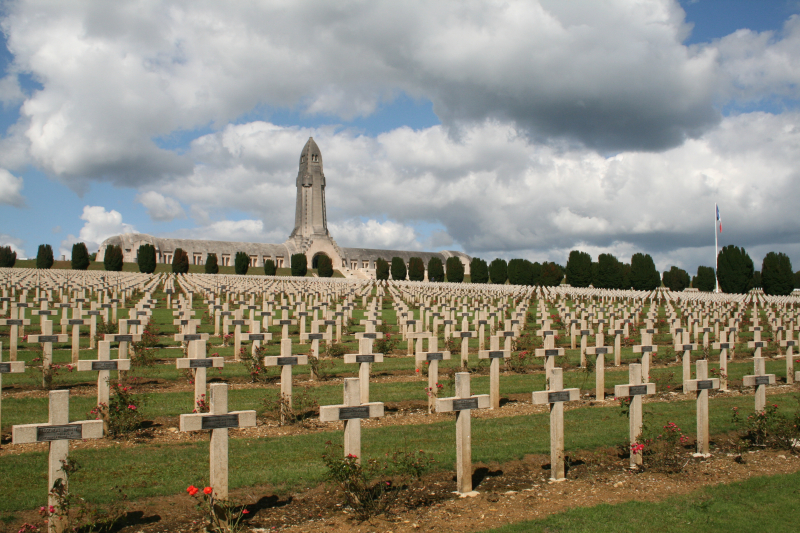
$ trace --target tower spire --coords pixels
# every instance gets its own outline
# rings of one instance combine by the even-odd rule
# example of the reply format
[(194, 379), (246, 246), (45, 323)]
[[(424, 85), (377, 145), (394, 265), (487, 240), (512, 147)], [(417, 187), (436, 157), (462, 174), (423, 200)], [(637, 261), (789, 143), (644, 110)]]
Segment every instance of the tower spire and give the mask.
[(321, 153), (314, 140), (311, 136), (300, 153), (299, 170), (296, 182), (297, 191), (296, 204), (295, 226), (290, 238), (299, 238), (304, 239), (314, 236), (329, 236), (327, 224), (325, 197), (325, 180), (323, 169)]

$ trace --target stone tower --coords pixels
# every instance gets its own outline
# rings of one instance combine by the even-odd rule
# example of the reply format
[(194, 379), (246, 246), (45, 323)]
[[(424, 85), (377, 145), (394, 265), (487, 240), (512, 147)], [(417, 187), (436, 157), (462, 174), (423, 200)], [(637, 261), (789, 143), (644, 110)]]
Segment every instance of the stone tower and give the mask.
[(309, 138), (301, 153), (298, 174), (296, 181), (297, 192), (296, 203), (295, 225), (289, 239), (299, 243), (306, 242), (314, 237), (330, 237), (327, 226), (325, 195), (325, 178), (323, 171), (321, 153), (313, 138)]

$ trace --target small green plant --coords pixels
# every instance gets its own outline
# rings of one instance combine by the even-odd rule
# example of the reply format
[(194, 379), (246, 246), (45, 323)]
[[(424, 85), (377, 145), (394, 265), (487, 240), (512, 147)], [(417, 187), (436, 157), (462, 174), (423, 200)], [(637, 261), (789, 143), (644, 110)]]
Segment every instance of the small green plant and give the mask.
[[(437, 461), (423, 450), (414, 451), (398, 450), (392, 453), (391, 457), (387, 451), (386, 456), (394, 471), (400, 476), (409, 478), (417, 481), (421, 480), (423, 475), (433, 468)], [(442, 385), (436, 384), (441, 389)]]
[(308, 359), (309, 365), (311, 368), (311, 373), (317, 377), (320, 381), (326, 381), (332, 378), (334, 374), (333, 373), (334, 362), (329, 359), (319, 359), (318, 357), (314, 357), (312, 352)]
[(114, 334), (118, 333), (118, 326), (110, 321), (106, 322), (102, 315), (98, 315), (98, 321), (96, 325), (96, 331), (95, 340), (100, 341), (104, 339), (104, 335), (109, 334)]
[(390, 479), (384, 477), (386, 466), (375, 459), (370, 459), (361, 464), (358, 457), (351, 454), (343, 456), (342, 447), (326, 442), (326, 451), (322, 458), (326, 468), (325, 477), (326, 481), (338, 486), (344, 495), (347, 503), (354, 512), (357, 519), (363, 521), (387, 511), (398, 490)]
[[(41, 506), (38, 513), (47, 521), (55, 521), (61, 523), (64, 531), (70, 531), (92, 533), (109, 533), (117, 529), (121, 525), (126, 515), (126, 503), (127, 497), (119, 488), (115, 487), (120, 496), (107, 510), (89, 503), (77, 494), (68, 492), (69, 480), (81, 470), (81, 465), (75, 460), (71, 458), (61, 461), (64, 479), (59, 478), (54, 483), (49, 495), (55, 499), (56, 505)], [(38, 531), (26, 523), (29, 527), (28, 531)]]
[(647, 426), (643, 429), (642, 435), (636, 444), (632, 446), (631, 453), (642, 453), (645, 466), (650, 470), (663, 473), (677, 473), (683, 470), (688, 462), (685, 446), (689, 443), (689, 439), (675, 423), (669, 422), (655, 432)]
[(672, 392), (672, 383), (675, 377), (675, 372), (668, 369), (662, 369), (660, 370), (651, 370), (650, 381), (656, 384), (656, 390), (660, 393)]
[[(252, 383), (264, 382), (268, 377), (268, 373), (267, 369), (264, 365), (264, 354), (266, 351), (266, 346), (263, 344), (256, 348), (255, 353), (247, 350), (244, 347), (240, 349), (240, 360), (248, 367), (248, 371)], [(219, 356), (215, 352), (212, 356), (213, 357)]]
[(374, 341), (373, 344), (373, 350), (377, 353), (381, 353), (385, 355), (391, 355), (397, 347), (400, 341), (400, 337), (384, 331), (383, 337)]
[[(748, 447), (763, 447), (779, 449), (793, 450), (800, 437), (800, 410), (796, 410), (792, 418), (779, 413), (777, 404), (769, 404), (763, 411), (755, 412), (743, 418), (737, 407), (732, 408), (732, 421), (736, 425), (739, 440)], [(796, 398), (800, 405), (800, 395)]]
[(300, 387), (293, 390), (291, 401), (287, 395), (281, 394), (277, 397), (264, 399), (263, 402), (265, 409), (265, 416), (279, 421), (280, 425), (289, 425), (300, 424), (304, 427), (308, 426), (319, 407), (317, 400), (311, 395), (309, 387)]
[(513, 372), (522, 374), (532, 372), (534, 369), (535, 358), (533, 356), (533, 352), (529, 351), (522, 351), (513, 355), (509, 358), (504, 360), (507, 368)]
[(342, 358), (347, 351), (346, 344), (333, 342), (326, 343), (324, 354), (324, 356), (328, 358)]
[(227, 500), (216, 497), (212, 487), (208, 486), (201, 490), (191, 484), (186, 490), (189, 495), (196, 500), (196, 508), (207, 523), (205, 531), (212, 533), (237, 533), (245, 530), (247, 526), (246, 520), (250, 512), (246, 507)]
[(135, 367), (149, 367), (155, 365), (157, 359), (155, 349), (159, 342), (160, 329), (154, 323), (148, 322), (144, 329), (141, 337), (141, 341), (130, 343), (134, 353), (131, 358), (131, 364)]
[(108, 405), (101, 403), (89, 412), (89, 416), (104, 421), (108, 436), (115, 438), (131, 433), (138, 429), (142, 421), (141, 409), (142, 401), (132, 393), (132, 387), (124, 386), (115, 382), (111, 387), (111, 397)]

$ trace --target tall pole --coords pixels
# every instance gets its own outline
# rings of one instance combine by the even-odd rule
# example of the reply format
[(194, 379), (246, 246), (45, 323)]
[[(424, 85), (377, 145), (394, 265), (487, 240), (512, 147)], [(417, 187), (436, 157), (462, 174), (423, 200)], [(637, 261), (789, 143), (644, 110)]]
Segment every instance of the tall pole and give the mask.
[(715, 293), (720, 293), (718, 278), (718, 244), (717, 221), (718, 206), (715, 202), (714, 219), (715, 248), (715, 271), (714, 269), (715, 277)]

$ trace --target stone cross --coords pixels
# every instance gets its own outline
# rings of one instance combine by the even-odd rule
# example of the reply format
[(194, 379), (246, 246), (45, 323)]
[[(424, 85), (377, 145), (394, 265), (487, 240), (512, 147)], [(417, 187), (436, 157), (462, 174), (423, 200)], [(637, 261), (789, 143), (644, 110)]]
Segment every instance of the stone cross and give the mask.
[[(320, 340), (324, 340), (330, 343), (333, 338), (332, 332), (327, 332), (323, 333), (300, 333), (300, 340), (311, 340), (311, 356), (319, 360), (320, 358)], [(314, 381), (317, 377), (312, 366), (310, 378)]]
[(581, 398), (579, 388), (563, 389), (563, 369), (554, 367), (548, 375), (549, 390), (533, 392), (533, 404), (550, 404), (550, 437), (551, 459), (551, 480), (560, 481), (565, 479), (564, 448), (564, 422), (563, 418), (564, 408), (563, 403), (567, 401), (577, 401)]
[[(501, 359), (505, 360), (511, 358), (511, 352), (508, 350), (500, 350), (493, 345), (491, 350), (479, 350), (479, 359), (490, 359), (490, 397), (492, 409), (499, 409), (500, 405), (499, 376), (499, 363)], [(499, 337), (492, 337), (492, 344)]]
[(766, 385), (775, 385), (776, 377), (774, 374), (765, 374), (765, 359), (761, 357), (754, 357), (754, 375), (743, 376), (743, 385), (749, 387), (755, 387), (755, 411), (760, 412), (765, 410), (766, 402)]
[(683, 383), (691, 379), (691, 351), (698, 350), (700, 345), (693, 343), (679, 343), (674, 346), (675, 352), (683, 352), (682, 358), (683, 374)]
[(344, 364), (359, 364), (360, 398), (362, 404), (369, 402), (369, 382), (371, 366), (372, 363), (381, 363), (385, 360), (383, 354), (378, 354), (361, 353), (357, 354), (344, 354)]
[(460, 372), (455, 374), (455, 390), (456, 396), (451, 398), (438, 398), (436, 404), (436, 412), (456, 412), (457, 492), (461, 494), (469, 494), (473, 493), (472, 478), (471, 431), (471, 410), (490, 408), (490, 400), (489, 395), (470, 395), (470, 374), (466, 372)]
[(241, 356), (240, 352), (241, 348), (241, 330), (242, 326), (247, 324), (247, 321), (240, 318), (241, 314), (241, 310), (236, 311), (238, 317), (232, 320), (228, 319), (224, 320), (227, 325), (234, 325), (234, 357), (236, 361), (241, 361)]
[(28, 335), (28, 343), (39, 343), (43, 345), (43, 360), (42, 364), (43, 372), (43, 385), (46, 385), (47, 375), (52, 365), (53, 350), (52, 345), (55, 342), (63, 343), (69, 340), (69, 335), (52, 335), (52, 321), (44, 319), (42, 319), (42, 334), (38, 335)]
[(587, 355), (595, 355), (596, 392), (595, 396), (597, 401), (605, 401), (605, 379), (604, 375), (605, 361), (605, 355), (613, 353), (613, 348), (608, 346), (598, 346), (594, 347), (589, 347), (585, 350)]
[(72, 319), (63, 319), (60, 321), (62, 326), (72, 326), (71, 336), (72, 344), (71, 349), (72, 363), (78, 363), (79, 359), (80, 328), (83, 325), (89, 325), (91, 321), (84, 319), (78, 319), (74, 318)]
[(420, 367), (423, 362), (428, 362), (428, 410), (429, 414), (435, 410), (436, 402), (435, 402), (438, 391), (438, 365), (439, 361), (448, 360), (452, 359), (450, 351), (430, 351), (428, 352), (415, 352), (415, 360)]
[(580, 335), (580, 366), (585, 368), (586, 364), (586, 352), (588, 344), (588, 337), (594, 333), (591, 329), (581, 329), (576, 331), (577, 334)]
[[(2, 398), (2, 374), (7, 373), (24, 373), (25, 369), (25, 361), (18, 361), (2, 362), (2, 343), (0, 343), (0, 402)], [(1, 403), (0, 404), (0, 425), (2, 420), (2, 416)]]
[(758, 340), (748, 342), (748, 348), (755, 348), (754, 354), (754, 358), (761, 358), (761, 352), (762, 348), (767, 347), (767, 342), (759, 340)]
[(356, 461), (360, 464), (361, 460), (361, 419), (381, 417), (384, 415), (384, 403), (378, 402), (360, 403), (360, 387), (358, 378), (344, 378), (344, 403), (339, 405), (320, 406), (320, 422), (344, 421), (344, 457), (351, 455), (357, 457)]
[(461, 345), (461, 363), (462, 367), (468, 367), (468, 359), (469, 339), (477, 336), (477, 332), (473, 331), (453, 331), (453, 338), (462, 338)]
[(201, 403), (206, 401), (207, 368), (224, 368), (224, 357), (206, 357), (207, 353), (207, 347), (206, 340), (196, 340), (189, 343), (189, 358), (176, 358), (176, 369), (191, 369), (194, 373), (194, 400), (193, 409), (197, 411)]
[[(21, 444), (39, 442), (49, 442), (48, 477), (48, 505), (55, 507), (59, 504), (56, 498), (50, 491), (59, 479), (63, 485), (67, 482), (62, 466), (68, 457), (69, 445), (69, 440), (99, 439), (103, 437), (103, 420), (86, 420), (69, 423), (69, 390), (49, 391), (49, 422), (45, 424), (34, 424), (16, 425), (12, 427), (12, 444)], [(51, 516), (48, 525), (48, 532), (53, 533), (61, 533), (66, 530), (67, 524), (65, 520), (60, 520), (55, 516)]]
[[(104, 334), (103, 341), (118, 342), (118, 359), (128, 359), (128, 348), (127, 350), (128, 343), (136, 342), (140, 342), (142, 336), (139, 334)], [(119, 320), (120, 324), (124, 322), (124, 320)]]
[(285, 424), (288, 413), (292, 408), (293, 380), (293, 366), (298, 365), (304, 365), (308, 364), (308, 355), (302, 355), (294, 356), (288, 355), (283, 355), (279, 356), (266, 356), (264, 359), (264, 366), (281, 366), (281, 389), (280, 391), (282, 403), (286, 405), (286, 409), (281, 409), (281, 424)]
[[(549, 376), (555, 367), (555, 357), (565, 355), (565, 348), (544, 348), (540, 349), (536, 349), (534, 353), (536, 357), (545, 357), (544, 367), (546, 376)], [(549, 384), (546, 379), (545, 389), (549, 391)]]
[[(643, 383), (642, 364), (629, 364), (629, 384), (615, 385), (615, 394), (616, 398), (630, 397), (631, 399), (629, 410), (629, 437), (631, 448), (636, 444), (641, 434), (643, 425), (642, 416), (642, 395), (651, 395), (656, 393), (656, 387), (654, 383)], [(633, 453), (633, 449), (631, 449), (630, 460), (630, 467), (635, 468), (642, 464), (642, 453)]]
[(374, 340), (383, 338), (383, 333), (379, 332), (358, 332), (354, 335), (359, 342), (359, 354), (367, 354), (373, 352), (373, 346)]
[(695, 391), (697, 396), (697, 454), (703, 456), (708, 456), (709, 452), (709, 429), (708, 398), (709, 390), (715, 389), (719, 389), (720, 382), (718, 378), (708, 379), (708, 371), (707, 367), (708, 363), (705, 359), (696, 361), (696, 379), (692, 380), (685, 380), (683, 383), (684, 392), (688, 392)]
[(640, 345), (636, 346), (633, 346), (633, 353), (641, 353), (642, 383), (649, 381), (649, 371), (651, 354), (657, 352), (658, 346), (656, 345)]
[(252, 342), (251, 349), (252, 356), (255, 356), (262, 343), (260, 342), (264, 342), (272, 340), (272, 333), (260, 332), (260, 322), (254, 321), (251, 326), (253, 331), (243, 335), (243, 340), (248, 340)]
[(797, 341), (790, 339), (780, 341), (781, 347), (786, 347), (786, 376), (787, 384), (794, 384), (794, 364), (793, 347), (797, 345)]
[(10, 337), (9, 341), (10, 351), (10, 361), (17, 361), (17, 356), (19, 332), (19, 328), (30, 324), (30, 319), (19, 319), (14, 317), (7, 319), (0, 319), (0, 325), (10, 326)]
[(224, 383), (210, 385), (210, 413), (202, 413), (184, 414), (180, 415), (180, 432), (207, 430), (211, 430), (210, 451), (210, 484), (213, 489), (215, 498), (222, 500), (228, 500), (228, 428), (256, 427), (256, 410), (228, 412), (228, 385)]
[(624, 329), (608, 329), (608, 335), (615, 335), (614, 348), (614, 356), (615, 354), (614, 363), (615, 366), (621, 366), (621, 338), (624, 333)]
[(733, 344), (728, 342), (716, 342), (711, 345), (713, 349), (719, 350), (720, 364), (719, 370), (720, 380), (720, 390), (727, 391), (727, 362), (728, 361), (727, 354), (728, 349), (733, 348)]
[(78, 361), (77, 368), (78, 371), (98, 371), (97, 392), (97, 405), (103, 412), (103, 417), (105, 422), (110, 398), (110, 370), (130, 370), (130, 359), (122, 359), (110, 360), (110, 347), (111, 343), (108, 341), (100, 341), (98, 347), (98, 360), (84, 360)]

